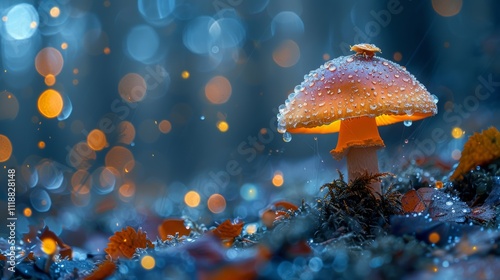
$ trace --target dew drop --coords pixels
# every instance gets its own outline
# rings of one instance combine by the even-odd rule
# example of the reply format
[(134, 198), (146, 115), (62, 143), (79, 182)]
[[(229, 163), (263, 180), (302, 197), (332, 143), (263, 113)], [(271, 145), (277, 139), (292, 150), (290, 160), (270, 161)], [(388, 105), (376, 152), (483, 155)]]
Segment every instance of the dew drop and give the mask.
[(384, 66), (388, 66), (388, 63), (384, 61), (383, 64)]
[(290, 142), (292, 139), (292, 135), (288, 132), (284, 132), (283, 135), (283, 141), (286, 142)]
[(437, 96), (435, 95), (431, 95), (431, 96), (433, 100), (433, 102), (437, 104), (439, 100)]
[[(203, 116), (200, 116), (200, 120), (203, 120), (201, 121), (205, 120), (205, 116), (201, 115)], [(280, 105), (283, 106), (285, 105)]]
[(346, 61), (350, 63), (351, 61), (352, 63), (353, 59), (352, 57), (348, 57)]
[(406, 127), (410, 127), (412, 125), (412, 121), (410, 120), (406, 120), (405, 119), (404, 124)]
[(448, 201), (447, 200), (446, 205), (449, 206), (453, 205), (453, 202), (452, 201)]
[(277, 130), (278, 132), (283, 134), (286, 133), (286, 127), (283, 125), (281, 125), (281, 121), (279, 125), (278, 124)]
[(396, 77), (394, 78), (398, 78), (401, 77), (397, 74), (393, 75)]
[(340, 94), (341, 93), (341, 89), (339, 88), (337, 93)]
[(371, 104), (370, 107), (370, 109), (375, 110), (377, 107), (377, 105), (375, 104)]

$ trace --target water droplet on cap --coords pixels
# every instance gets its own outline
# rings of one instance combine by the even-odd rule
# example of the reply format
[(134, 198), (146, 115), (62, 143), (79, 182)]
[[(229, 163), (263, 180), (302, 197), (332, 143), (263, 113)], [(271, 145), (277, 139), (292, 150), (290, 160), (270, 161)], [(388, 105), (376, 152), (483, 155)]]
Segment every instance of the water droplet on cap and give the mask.
[(433, 102), (437, 104), (439, 100), (437, 96), (435, 95), (431, 95), (432, 99), (433, 97)]
[(281, 125), (281, 120), (279, 126), (278, 124), (277, 130), (278, 132), (283, 134), (286, 133), (286, 129), (284, 125)]
[(286, 142), (290, 142), (292, 139), (292, 135), (288, 132), (284, 132), (283, 135), (283, 141)]
[(410, 127), (412, 125), (412, 121), (410, 120), (406, 120), (405, 119), (404, 124), (406, 127)]

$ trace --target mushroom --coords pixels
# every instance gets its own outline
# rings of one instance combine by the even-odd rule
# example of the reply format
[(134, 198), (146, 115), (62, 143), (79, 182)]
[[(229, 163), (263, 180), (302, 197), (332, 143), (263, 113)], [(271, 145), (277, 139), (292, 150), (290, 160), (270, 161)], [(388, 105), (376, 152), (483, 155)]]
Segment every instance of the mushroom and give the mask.
[[(379, 48), (371, 44), (359, 44), (350, 48), (357, 53), (349, 56), (342, 56), (329, 61), (307, 74), (301, 84), (297, 85), (284, 104), (279, 107), (278, 120), (278, 131), (284, 134), (283, 139), (287, 142), (291, 140), (291, 133), (305, 133), (322, 134), (339, 132), (337, 147), (330, 152), (335, 159), (340, 160), (345, 156), (347, 160), (348, 178), (352, 180), (364, 174), (374, 174), (379, 173), (377, 154), (377, 150), (385, 146), (378, 132), (378, 127), (404, 121), (407, 126), (412, 122), (437, 114), (437, 97), (430, 94), (422, 84), (402, 66), (382, 58), (376, 57), (374, 52), (380, 52)], [(381, 193), (380, 181), (370, 184), (373, 193)]]

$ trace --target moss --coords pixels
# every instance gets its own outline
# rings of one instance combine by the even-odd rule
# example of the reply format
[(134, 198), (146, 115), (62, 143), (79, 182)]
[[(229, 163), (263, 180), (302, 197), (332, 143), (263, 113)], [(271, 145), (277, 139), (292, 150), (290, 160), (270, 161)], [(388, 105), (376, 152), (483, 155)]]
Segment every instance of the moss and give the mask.
[(316, 242), (321, 242), (338, 237), (346, 233), (352, 233), (355, 240), (363, 240), (367, 238), (375, 238), (375, 236), (384, 230), (384, 227), (388, 225), (390, 215), (401, 213), (400, 193), (393, 191), (391, 187), (386, 193), (374, 195), (371, 190), (370, 184), (389, 174), (388, 173), (366, 174), (347, 184), (344, 180), (343, 176), (339, 171), (339, 178), (322, 186), (320, 190), (326, 190), (325, 196), (317, 203), (320, 211), (320, 226), (315, 233), (314, 238)]

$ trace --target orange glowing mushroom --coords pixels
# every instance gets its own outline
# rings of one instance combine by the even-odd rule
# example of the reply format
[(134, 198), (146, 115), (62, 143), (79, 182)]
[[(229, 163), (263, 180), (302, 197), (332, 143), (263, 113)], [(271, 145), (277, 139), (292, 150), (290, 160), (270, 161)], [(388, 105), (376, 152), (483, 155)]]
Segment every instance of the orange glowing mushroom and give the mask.
[[(382, 58), (376, 57), (374, 52), (380, 52), (379, 48), (371, 44), (359, 44), (350, 48), (357, 53), (352, 55), (339, 57), (327, 62), (319, 68), (310, 72), (302, 83), (295, 88), (283, 105), (279, 106), (278, 123), (278, 131), (284, 134), (285, 141), (289, 141), (291, 137), (290, 133), (317, 133), (322, 134), (339, 132), (337, 147), (331, 151), (332, 156), (339, 161), (346, 155), (349, 181), (366, 173), (371, 174), (379, 173), (377, 155), (376, 151), (385, 145), (379, 134), (378, 127), (404, 121), (411, 122), (435, 115), (437, 111), (437, 97), (430, 94), (422, 84), (402, 66)], [(381, 193), (380, 182), (371, 184), (373, 193)]]

